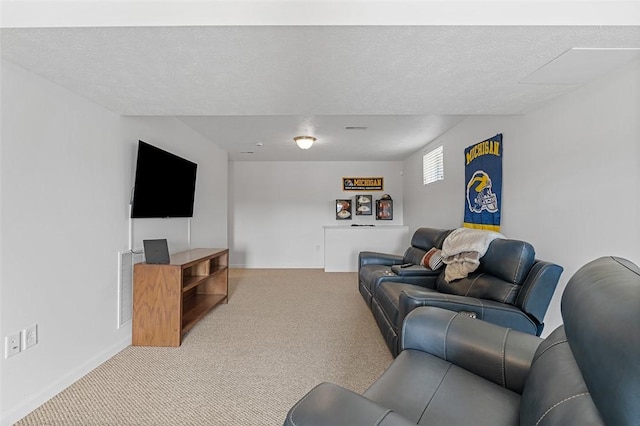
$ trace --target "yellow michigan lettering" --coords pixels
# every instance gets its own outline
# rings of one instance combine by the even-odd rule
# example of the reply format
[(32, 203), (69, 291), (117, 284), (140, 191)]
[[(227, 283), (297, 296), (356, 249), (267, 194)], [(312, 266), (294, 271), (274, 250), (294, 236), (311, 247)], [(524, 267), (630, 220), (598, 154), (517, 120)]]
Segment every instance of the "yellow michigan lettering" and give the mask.
[(487, 155), (491, 155), (500, 156), (500, 142), (496, 141), (484, 141), (477, 144), (470, 148), (466, 155), (466, 163), (467, 165), (472, 161), (480, 156)]
[(357, 186), (377, 186), (381, 185), (381, 180), (379, 179), (355, 179), (353, 183)]

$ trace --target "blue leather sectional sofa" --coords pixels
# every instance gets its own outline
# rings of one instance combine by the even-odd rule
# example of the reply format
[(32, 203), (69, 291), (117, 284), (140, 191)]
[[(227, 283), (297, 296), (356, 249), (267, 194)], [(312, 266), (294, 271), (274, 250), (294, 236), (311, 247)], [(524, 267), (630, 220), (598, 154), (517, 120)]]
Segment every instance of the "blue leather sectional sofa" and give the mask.
[(444, 268), (433, 270), (421, 265), (422, 257), (432, 248), (442, 248), (444, 241), (453, 230), (446, 230), (430, 228), (419, 228), (412, 237), (411, 246), (401, 255), (372, 252), (361, 252), (359, 256), (359, 291), (369, 306), (391, 352), (396, 356), (399, 351), (398, 344), (403, 320), (414, 309), (421, 306), (432, 306), (466, 314), (511, 329), (534, 335), (540, 335), (544, 326), (543, 320), (563, 269), (554, 263), (536, 259), (533, 245), (523, 241), (507, 239), (496, 239), (491, 242), (480, 262), (478, 269), (464, 278), (448, 282), (444, 278)]

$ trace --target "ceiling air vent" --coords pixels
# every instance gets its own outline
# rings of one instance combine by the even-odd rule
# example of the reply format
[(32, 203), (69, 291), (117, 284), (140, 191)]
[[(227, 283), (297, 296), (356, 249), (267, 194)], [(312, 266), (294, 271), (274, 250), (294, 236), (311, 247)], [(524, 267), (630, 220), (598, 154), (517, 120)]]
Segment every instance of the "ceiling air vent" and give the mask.
[(348, 130), (365, 130), (369, 127), (363, 126), (346, 126), (345, 129)]

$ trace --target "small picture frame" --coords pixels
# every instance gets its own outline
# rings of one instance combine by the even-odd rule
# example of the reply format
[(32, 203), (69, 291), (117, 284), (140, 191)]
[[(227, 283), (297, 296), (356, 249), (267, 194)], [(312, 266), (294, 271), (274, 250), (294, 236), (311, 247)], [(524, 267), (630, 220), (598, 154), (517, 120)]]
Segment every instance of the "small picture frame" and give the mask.
[(371, 195), (363, 194), (356, 196), (356, 204), (355, 215), (373, 215), (373, 203)]
[(393, 220), (393, 200), (376, 200), (376, 220)]
[(352, 199), (336, 199), (336, 220), (352, 220)]

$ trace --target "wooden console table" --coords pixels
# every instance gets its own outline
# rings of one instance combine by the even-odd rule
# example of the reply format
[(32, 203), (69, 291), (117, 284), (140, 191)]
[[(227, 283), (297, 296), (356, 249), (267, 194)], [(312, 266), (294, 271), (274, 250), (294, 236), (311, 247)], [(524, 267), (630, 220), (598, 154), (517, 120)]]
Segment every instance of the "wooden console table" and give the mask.
[(228, 293), (228, 249), (195, 249), (171, 255), (169, 264), (153, 264), (139, 263), (134, 266), (132, 344), (138, 346), (180, 346), (183, 336), (203, 317), (218, 304), (227, 303)]

